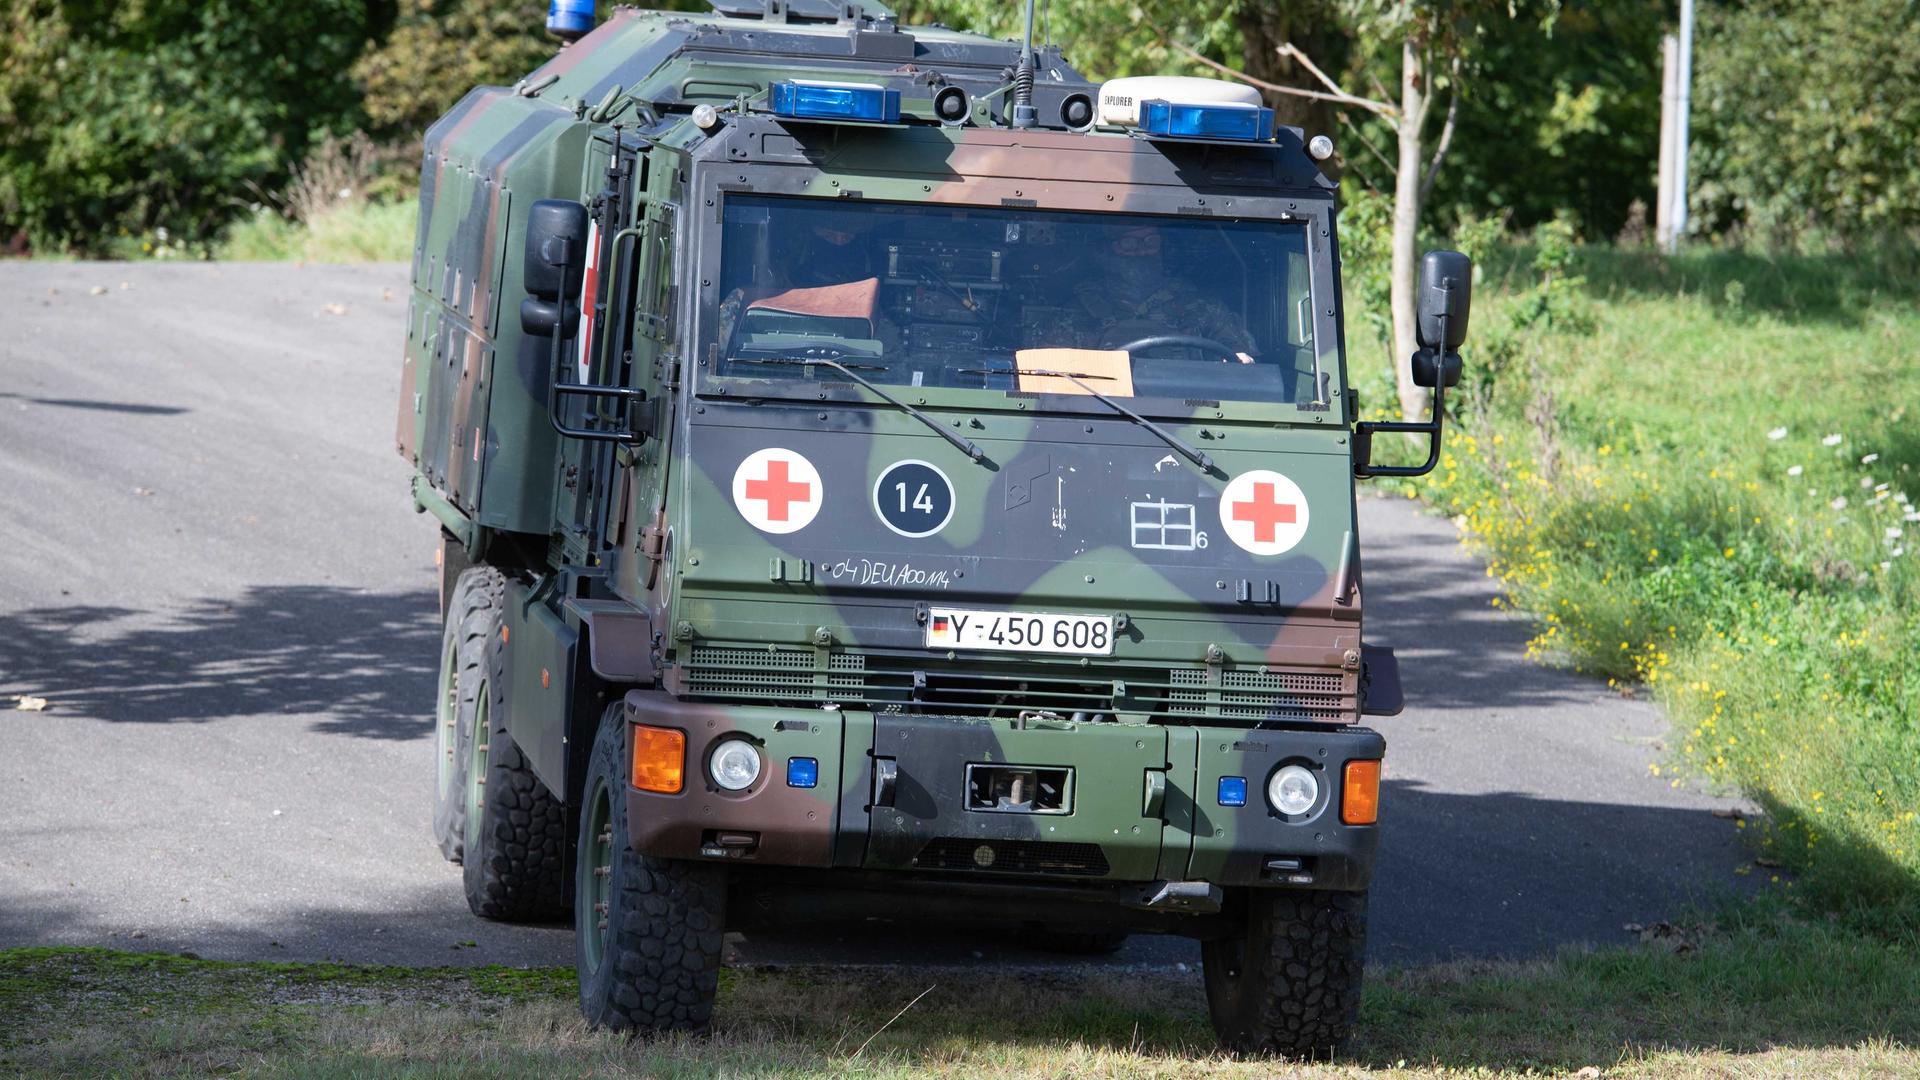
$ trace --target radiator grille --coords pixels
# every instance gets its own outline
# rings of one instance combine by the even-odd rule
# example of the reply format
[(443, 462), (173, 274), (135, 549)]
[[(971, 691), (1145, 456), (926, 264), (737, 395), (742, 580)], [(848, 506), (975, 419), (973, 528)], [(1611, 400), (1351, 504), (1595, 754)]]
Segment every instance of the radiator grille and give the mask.
[(1355, 716), (1356, 676), (1342, 672), (1303, 672), (1221, 669), (1084, 668), (1077, 663), (1024, 663), (1017, 670), (919, 658), (778, 647), (698, 645), (689, 650), (676, 690), (689, 697), (748, 704), (860, 704), (881, 713), (1011, 718), (1030, 710), (1143, 722), (1225, 722), (1252, 725), (1272, 721), (1348, 722)]

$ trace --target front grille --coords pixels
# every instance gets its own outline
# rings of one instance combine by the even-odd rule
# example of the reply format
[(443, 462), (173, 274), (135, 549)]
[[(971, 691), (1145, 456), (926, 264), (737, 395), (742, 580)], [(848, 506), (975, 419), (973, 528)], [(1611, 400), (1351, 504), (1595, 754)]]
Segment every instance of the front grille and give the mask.
[(1355, 716), (1356, 676), (1347, 673), (1197, 668), (1083, 667), (1077, 662), (1025, 661), (1012, 671), (1000, 660), (993, 667), (919, 658), (780, 647), (696, 645), (689, 651), (675, 690), (688, 697), (742, 704), (835, 703), (866, 706), (879, 713), (1014, 718), (1024, 711), (1045, 710), (1067, 717), (1119, 719), (1135, 722), (1222, 722), (1248, 725), (1292, 721), (1343, 723)]
[(1094, 844), (1021, 840), (987, 840), (959, 837), (945, 837), (931, 840), (911, 862), (914, 867), (923, 869), (1082, 876), (1103, 876), (1108, 873), (1109, 864), (1101, 848)]

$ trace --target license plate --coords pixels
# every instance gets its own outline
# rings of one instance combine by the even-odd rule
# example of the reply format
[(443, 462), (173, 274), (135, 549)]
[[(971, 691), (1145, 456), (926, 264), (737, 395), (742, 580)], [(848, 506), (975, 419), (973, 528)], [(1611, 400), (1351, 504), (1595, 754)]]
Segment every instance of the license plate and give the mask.
[(1114, 634), (1112, 615), (1003, 612), (935, 607), (930, 609), (925, 639), (930, 648), (1032, 652), (1106, 656), (1112, 654)]

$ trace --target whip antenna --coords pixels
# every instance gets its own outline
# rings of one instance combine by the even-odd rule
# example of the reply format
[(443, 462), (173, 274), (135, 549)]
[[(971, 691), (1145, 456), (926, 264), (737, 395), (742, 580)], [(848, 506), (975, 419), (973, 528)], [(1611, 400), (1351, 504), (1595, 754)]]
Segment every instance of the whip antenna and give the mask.
[(1031, 128), (1037, 126), (1037, 112), (1032, 103), (1032, 90), (1035, 77), (1034, 53), (1032, 47), (1035, 10), (1035, 0), (1026, 0), (1025, 13), (1025, 31), (1019, 64), (1014, 77), (1013, 92), (1012, 127), (1017, 128)]

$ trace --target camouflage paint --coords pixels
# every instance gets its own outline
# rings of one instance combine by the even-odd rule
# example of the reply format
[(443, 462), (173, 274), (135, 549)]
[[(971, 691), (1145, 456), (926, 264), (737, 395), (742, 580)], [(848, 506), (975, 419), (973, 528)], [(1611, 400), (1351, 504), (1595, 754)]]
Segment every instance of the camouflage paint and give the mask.
[[(1265, 807), (1265, 780), (1283, 761), (1307, 762), (1336, 790), (1344, 761), (1380, 758), (1385, 744), (1358, 723), (1361, 605), (1332, 190), (1290, 128), (1266, 146), (1170, 145), (1115, 134), (993, 127), (1016, 46), (953, 31), (775, 23), (622, 9), (514, 88), (476, 89), (427, 133), (397, 443), (436, 495), (419, 499), (482, 557), (525, 560), (513, 651), (514, 732), (552, 788), (567, 791), (600, 693), (622, 692), (629, 718), (688, 732), (687, 790), (672, 796), (629, 792), (637, 846), (659, 856), (705, 858), (718, 831), (756, 834), (755, 846), (723, 856), (745, 862), (1000, 875), (1044, 844), (1084, 845), (1100, 855), (1071, 873), (1118, 881), (1197, 878), (1220, 883), (1365, 888), (1378, 828), (1340, 825), (1336, 793), (1304, 821), (1284, 821)], [(733, 193), (1296, 221), (1307, 231), (1323, 401), (1300, 403), (1130, 401), (1215, 462), (1207, 472), (1090, 397), (890, 387), (981, 447), (978, 463), (856, 385), (718, 378), (702, 365), (716, 310), (720, 213)], [(605, 536), (578, 536), (559, 496), (595, 456), (553, 434), (546, 417), (546, 342), (520, 333), (522, 218), (538, 198), (593, 202), (615, 143), (636, 154), (640, 194), (601, 235), (638, 226), (643, 283), (635, 308), (600, 320), (634, 326), (630, 383), (657, 398), (658, 436), (617, 454)], [(924, 647), (926, 607), (1103, 613), (1124, 617), (1111, 658), (943, 653)], [(819, 468), (827, 492), (817, 519), (791, 534), (759, 532), (735, 508), (730, 484), (740, 462), (768, 446), (800, 452)], [(900, 88), (908, 121), (888, 127), (784, 123), (751, 106), (771, 80), (854, 77)], [(1229, 480), (1251, 470), (1279, 471), (1298, 485), (1311, 507), (1306, 535), (1282, 556), (1259, 557), (1227, 541), (1218, 507)], [(1075, 769), (1075, 808), (1067, 815), (980, 813), (960, 808), (965, 765), (997, 762)], [(881, 525), (869, 495), (881, 471), (904, 459), (932, 463), (953, 483), (955, 515), (935, 534), (911, 539)], [(646, 615), (607, 622), (647, 636), (601, 654), (650, 657), (627, 685), (584, 664), (578, 597)], [(1207, 547), (1135, 547), (1132, 503), (1191, 505)], [(706, 752), (730, 733), (764, 748), (765, 772), (748, 793), (722, 793), (706, 781)], [(925, 124), (937, 84), (963, 86), (976, 103), (967, 127)], [(1054, 104), (1085, 85), (1054, 51), (1044, 52), (1039, 100)], [(785, 760), (798, 755), (820, 762), (817, 788), (785, 787)], [(874, 805), (876, 762), (899, 770), (894, 806)], [(611, 125), (591, 116), (616, 88), (639, 101)], [(1248, 806), (1219, 805), (1220, 777), (1246, 778)], [(721, 126), (704, 133), (689, 118), (700, 102), (720, 108)], [(1275, 872), (1273, 859), (1302, 859), (1304, 870)]]

